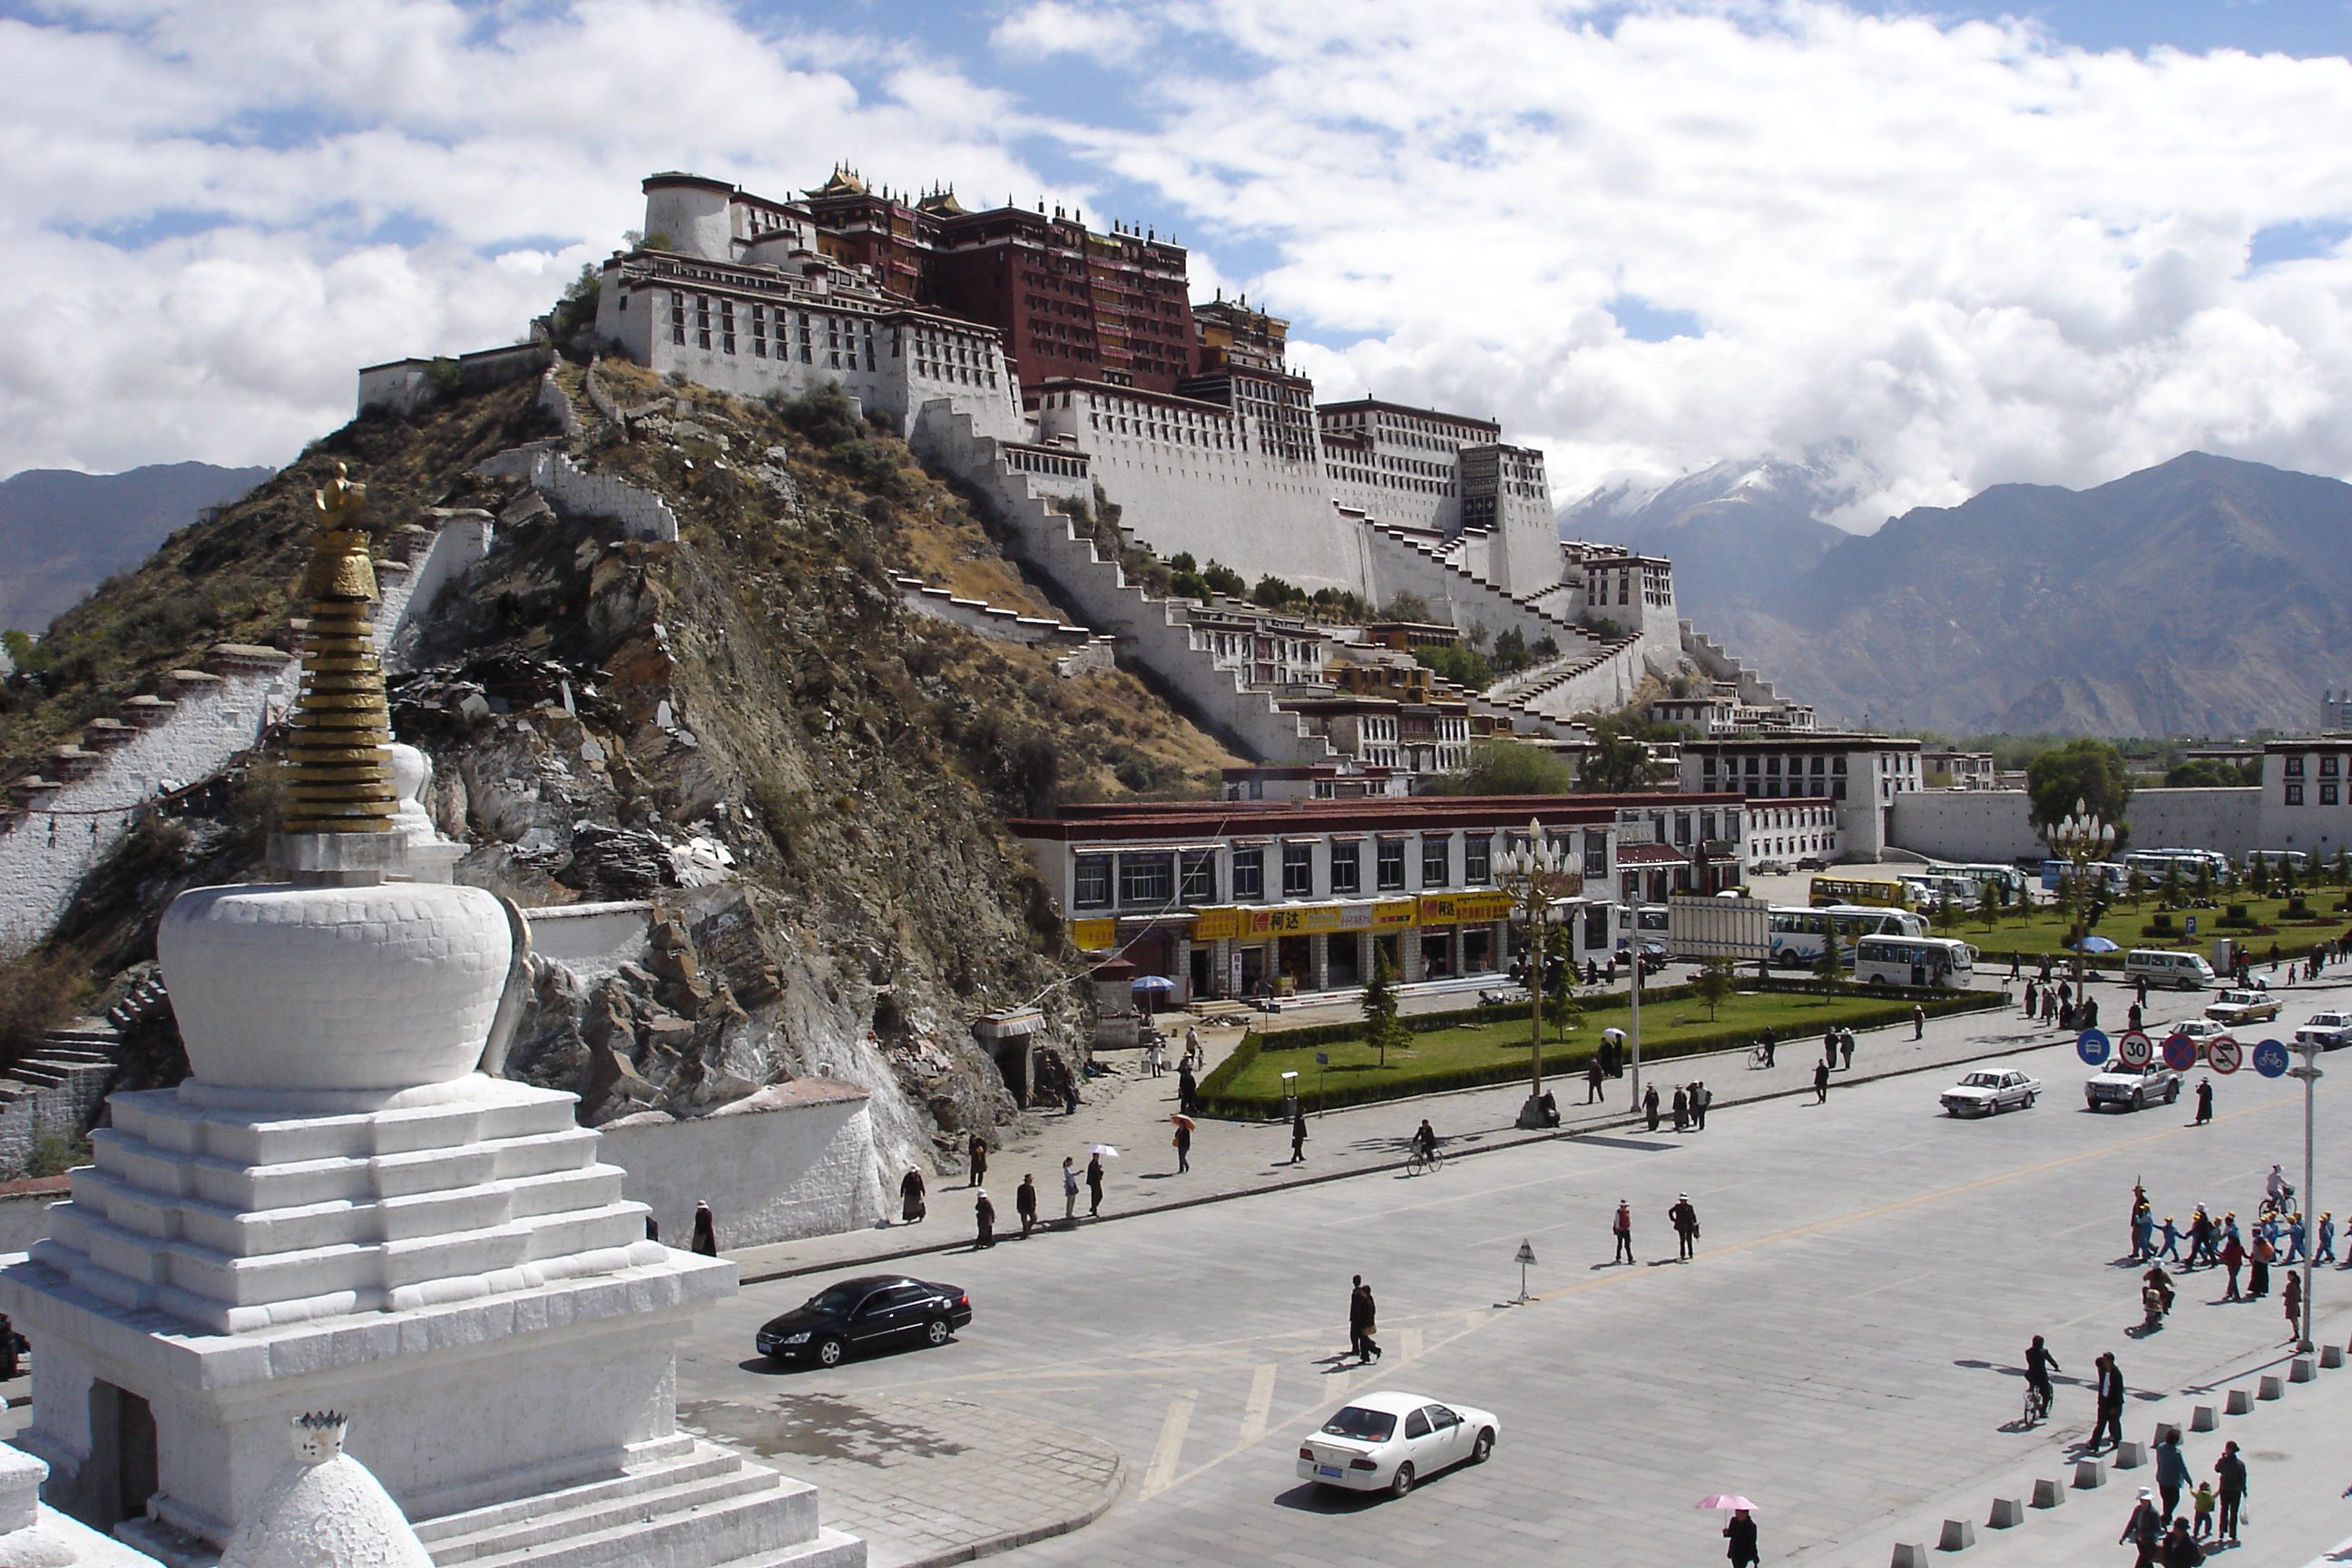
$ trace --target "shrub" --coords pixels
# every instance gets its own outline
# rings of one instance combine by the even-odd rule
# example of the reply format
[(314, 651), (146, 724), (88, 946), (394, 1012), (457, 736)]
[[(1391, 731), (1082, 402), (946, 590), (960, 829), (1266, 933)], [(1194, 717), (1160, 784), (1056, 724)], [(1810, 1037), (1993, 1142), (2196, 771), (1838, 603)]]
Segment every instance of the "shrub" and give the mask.
[(829, 382), (794, 398), (771, 398), (770, 405), (781, 419), (816, 446), (829, 450), (860, 439), (863, 434), (847, 395), (837, 383)]
[(902, 500), (911, 489), (906, 472), (894, 450), (881, 443), (861, 437), (839, 442), (830, 449), (830, 456), (854, 482), (874, 495)]

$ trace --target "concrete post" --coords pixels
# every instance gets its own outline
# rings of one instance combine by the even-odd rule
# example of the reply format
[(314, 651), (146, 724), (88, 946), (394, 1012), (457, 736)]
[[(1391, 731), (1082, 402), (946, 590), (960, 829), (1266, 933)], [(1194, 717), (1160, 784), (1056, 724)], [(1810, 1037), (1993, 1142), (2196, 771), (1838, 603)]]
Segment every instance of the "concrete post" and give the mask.
[(2060, 1480), (2050, 1479), (2038, 1479), (2034, 1481), (2032, 1496), (2032, 1506), (2039, 1510), (2061, 1507), (2065, 1500), (2065, 1487)]
[(1991, 1503), (1987, 1523), (1988, 1528), (1999, 1530), (2012, 1528), (2022, 1521), (2023, 1509), (2021, 1500), (1996, 1498)]
[(1966, 1520), (1947, 1519), (1943, 1521), (1937, 1546), (1938, 1552), (1950, 1552), (1963, 1551), (1975, 1543), (1974, 1527)]

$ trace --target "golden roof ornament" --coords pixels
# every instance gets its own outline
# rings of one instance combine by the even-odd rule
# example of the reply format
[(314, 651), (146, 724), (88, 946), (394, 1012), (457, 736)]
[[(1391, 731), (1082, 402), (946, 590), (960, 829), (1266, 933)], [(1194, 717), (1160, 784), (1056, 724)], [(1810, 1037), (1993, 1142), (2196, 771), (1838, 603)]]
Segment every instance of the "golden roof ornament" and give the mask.
[(350, 483), (344, 465), (337, 463), (332, 482), (313, 493), (320, 525), (301, 590), (310, 607), (301, 651), (301, 690), (291, 723), (284, 780), (287, 801), (280, 825), (284, 834), (373, 833), (389, 830), (398, 806), (389, 748), (391, 733), (383, 668), (375, 652), (371, 608), (378, 597), (364, 517), (364, 487)]

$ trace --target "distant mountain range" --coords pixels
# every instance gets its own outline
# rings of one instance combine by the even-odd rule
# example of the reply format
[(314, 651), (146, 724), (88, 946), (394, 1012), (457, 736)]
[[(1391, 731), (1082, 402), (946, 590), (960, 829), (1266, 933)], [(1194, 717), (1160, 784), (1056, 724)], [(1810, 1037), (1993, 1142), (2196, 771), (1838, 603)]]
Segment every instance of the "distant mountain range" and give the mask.
[(1606, 486), (1560, 511), (1563, 535), (1612, 540), (1673, 557), (1682, 613), (1830, 721), (1946, 731), (2160, 735), (2311, 728), (2323, 689), (2352, 683), (2352, 485), (2248, 462), (2193, 453), (2086, 491), (2021, 484), (1994, 487), (1956, 508), (1915, 509), (1867, 536), (1847, 535), (1817, 520), (1838, 503), (1811, 469), (1787, 465), (1722, 466), (1661, 487)]
[(112, 573), (138, 566), (173, 531), (195, 521), (201, 510), (237, 500), (274, 471), (266, 468), (226, 468), (196, 461), (144, 467), (108, 476), (49, 469), (26, 470), (0, 481), (0, 627), (37, 632)]

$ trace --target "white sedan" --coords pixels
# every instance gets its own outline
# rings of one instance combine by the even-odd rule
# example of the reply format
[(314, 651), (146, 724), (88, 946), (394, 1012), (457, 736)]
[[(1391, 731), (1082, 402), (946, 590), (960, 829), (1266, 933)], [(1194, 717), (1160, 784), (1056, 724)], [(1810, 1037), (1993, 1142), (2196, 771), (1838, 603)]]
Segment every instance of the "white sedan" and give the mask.
[(1490, 1412), (1441, 1403), (1422, 1395), (1387, 1390), (1360, 1395), (1339, 1411), (1298, 1449), (1297, 1474), (1305, 1479), (1327, 1486), (1406, 1495), (1418, 1479), (1462, 1463), (1483, 1463), (1491, 1454), (1499, 1432), (1499, 1419)]
[(1956, 1086), (1943, 1092), (1939, 1101), (1948, 1113), (1954, 1116), (1972, 1114), (1992, 1115), (2010, 1106), (2029, 1107), (2035, 1103), (2042, 1087), (2038, 1081), (2019, 1069), (1970, 1070)]

